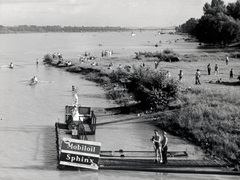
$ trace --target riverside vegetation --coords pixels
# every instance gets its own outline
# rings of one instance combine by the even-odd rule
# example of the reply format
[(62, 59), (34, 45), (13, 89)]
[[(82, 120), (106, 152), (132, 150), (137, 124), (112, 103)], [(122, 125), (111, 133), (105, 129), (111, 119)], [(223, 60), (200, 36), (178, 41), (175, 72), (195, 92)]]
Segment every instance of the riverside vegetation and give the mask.
[[(179, 55), (170, 50), (165, 50), (162, 52), (139, 52), (133, 57), (106, 57), (95, 60), (95, 65), (90, 61), (81, 62), (77, 59), (71, 59), (72, 66), (68, 67), (58, 66), (70, 72), (80, 73), (85, 75), (86, 79), (94, 81), (98, 83), (105, 88), (109, 98), (116, 100), (121, 105), (129, 105), (138, 102), (136, 107), (131, 109), (133, 113), (139, 113), (156, 120), (159, 126), (163, 129), (176, 135), (181, 136), (201, 146), (209, 157), (225, 158), (239, 165), (240, 151), (240, 108), (240, 96), (239, 92), (240, 88), (240, 82), (236, 74), (240, 69), (238, 52), (227, 53), (223, 52), (209, 53), (200, 53)], [(207, 75), (207, 63), (218, 64), (220, 68), (219, 74), (215, 75)], [(44, 56), (44, 62), (57, 66), (58, 60), (54, 59), (50, 53)], [(195, 85), (195, 75), (196, 69), (200, 69), (201, 73), (201, 81), (202, 85)], [(181, 82), (177, 79), (180, 68), (184, 73), (183, 78)], [(229, 70), (234, 67), (234, 79), (229, 79)], [(230, 61), (228, 65), (225, 64), (225, 58), (226, 54), (230, 57)], [(168, 71), (171, 72), (171, 76), (166, 75)], [(178, 59), (178, 61), (172, 61), (171, 59)], [(155, 67), (157, 61), (159, 67)], [(222, 81), (218, 82), (221, 77)]]

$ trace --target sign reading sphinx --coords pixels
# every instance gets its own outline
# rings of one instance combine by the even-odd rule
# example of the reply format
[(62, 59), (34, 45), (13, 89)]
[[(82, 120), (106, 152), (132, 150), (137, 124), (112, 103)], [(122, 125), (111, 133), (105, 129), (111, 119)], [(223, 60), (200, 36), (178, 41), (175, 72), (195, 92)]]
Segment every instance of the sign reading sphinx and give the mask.
[(63, 138), (61, 149), (60, 162), (61, 165), (74, 166), (74, 167), (87, 168), (97, 170), (98, 168), (100, 153), (101, 143), (97, 142), (90, 141), (76, 140), (78, 139)]

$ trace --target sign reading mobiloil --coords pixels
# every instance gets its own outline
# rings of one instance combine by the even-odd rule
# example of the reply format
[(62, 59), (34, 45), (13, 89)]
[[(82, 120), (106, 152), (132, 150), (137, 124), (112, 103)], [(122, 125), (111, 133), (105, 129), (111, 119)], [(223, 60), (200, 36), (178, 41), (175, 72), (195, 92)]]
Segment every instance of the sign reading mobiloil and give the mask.
[(100, 155), (100, 151), (101, 143), (97, 142), (90, 141), (76, 140), (78, 139), (63, 138), (61, 150), (60, 160), (60, 164), (63, 165), (78, 167), (85, 168), (93, 169), (97, 170), (98, 168), (99, 159)]

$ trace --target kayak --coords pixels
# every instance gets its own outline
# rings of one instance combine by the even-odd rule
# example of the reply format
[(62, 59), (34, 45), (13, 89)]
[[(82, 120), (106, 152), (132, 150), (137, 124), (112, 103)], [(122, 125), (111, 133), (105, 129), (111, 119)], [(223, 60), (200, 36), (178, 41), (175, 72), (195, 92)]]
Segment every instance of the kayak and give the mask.
[(37, 84), (37, 81), (31, 81), (30, 84), (31, 86)]

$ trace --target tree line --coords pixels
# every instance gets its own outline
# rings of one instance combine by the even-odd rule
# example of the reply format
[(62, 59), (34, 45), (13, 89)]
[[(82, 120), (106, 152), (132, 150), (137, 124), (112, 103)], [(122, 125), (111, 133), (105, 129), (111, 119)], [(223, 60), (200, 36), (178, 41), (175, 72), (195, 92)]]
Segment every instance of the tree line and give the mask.
[(6, 33), (31, 32), (92, 32), (111, 31), (125, 31), (130, 30), (129, 28), (119, 27), (112, 27), (108, 26), (104, 27), (97, 27), (91, 26), (93, 27), (77, 26), (65, 26), (63, 27), (59, 25), (50, 26), (46, 26), (28, 25), (8, 26), (6, 26), (0, 25), (0, 33)]
[(200, 42), (208, 44), (217, 45), (224, 47), (230, 44), (235, 43), (240, 41), (240, 0), (238, 0), (234, 3), (228, 3), (228, 5), (225, 5), (224, 1), (220, 0), (211, 0), (211, 4), (205, 3), (203, 7), (203, 11), (204, 13), (200, 19), (191, 18), (183, 24), (176, 28), (177, 31), (183, 33), (187, 33), (193, 36)]

